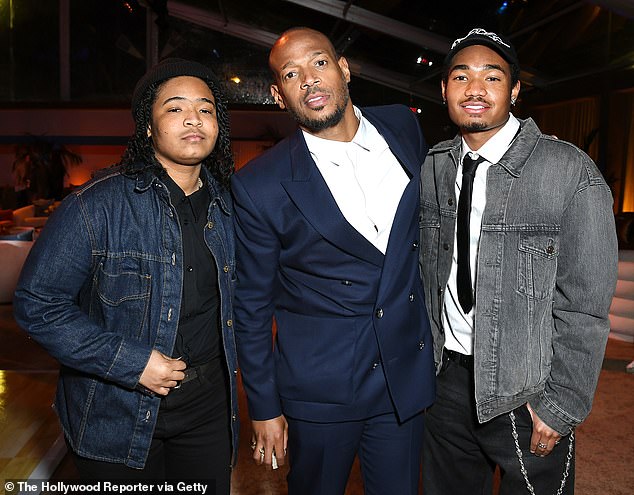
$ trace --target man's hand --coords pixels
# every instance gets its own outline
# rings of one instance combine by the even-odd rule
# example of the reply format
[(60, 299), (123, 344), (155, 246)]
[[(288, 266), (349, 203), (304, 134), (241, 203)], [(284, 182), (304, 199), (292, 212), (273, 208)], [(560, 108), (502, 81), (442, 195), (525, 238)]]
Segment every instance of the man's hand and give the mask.
[(541, 420), (528, 403), (526, 405), (531, 416), (533, 424), (533, 428), (530, 445), (530, 452), (538, 456), (543, 457), (547, 456), (559, 442), (561, 437), (558, 433)]
[(186, 367), (186, 363), (179, 359), (174, 359), (169, 357), (154, 349), (151, 354), (147, 364), (140, 378), (139, 383), (146, 388), (160, 395), (166, 396), (171, 389), (177, 385), (185, 376), (183, 371)]
[[(285, 464), (285, 460), (288, 437), (288, 425), (286, 419), (282, 415), (272, 419), (261, 421), (252, 420), (252, 427), (253, 431), (251, 445), (253, 452), (253, 458), (258, 465), (264, 464), (268, 469), (272, 468), (274, 469)], [(276, 463), (272, 461), (272, 454), (275, 453)]]

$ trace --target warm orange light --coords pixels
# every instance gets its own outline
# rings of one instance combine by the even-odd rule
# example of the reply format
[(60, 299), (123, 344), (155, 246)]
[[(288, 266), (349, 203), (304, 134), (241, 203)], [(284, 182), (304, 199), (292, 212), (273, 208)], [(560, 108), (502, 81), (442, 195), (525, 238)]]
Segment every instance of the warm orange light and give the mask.
[(237, 84), (238, 84), (242, 81), (241, 80), (239, 77), (235, 76), (230, 79), (230, 80)]

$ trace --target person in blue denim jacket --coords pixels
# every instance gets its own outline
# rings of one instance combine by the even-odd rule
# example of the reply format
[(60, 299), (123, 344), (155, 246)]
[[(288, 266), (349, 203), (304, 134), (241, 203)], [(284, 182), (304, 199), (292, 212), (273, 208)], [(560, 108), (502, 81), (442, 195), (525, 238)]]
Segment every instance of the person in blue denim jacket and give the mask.
[(205, 481), (217, 486), (214, 493), (228, 495), (233, 449), (237, 446), (236, 353), (233, 332), (232, 295), (235, 278), (234, 241), (229, 183), (233, 168), (226, 103), (213, 72), (200, 63), (179, 59), (167, 59), (154, 67), (138, 82), (131, 101), (136, 130), (118, 166), (103, 171), (67, 197), (52, 215), (28, 257), (15, 294), (14, 309), (17, 322), (61, 364), (55, 407), (81, 478), (91, 480), (147, 480), (182, 479)]
[(427, 412), (423, 454), (423, 486), (425, 495), (483, 493), (490, 486), (496, 465), (501, 468), (500, 494), (574, 493), (574, 429), (589, 414), (610, 326), (608, 313), (617, 278), (617, 244), (610, 190), (593, 161), (574, 145), (541, 133), (533, 119), (519, 120), (509, 112), (520, 92), (519, 65), (514, 48), (504, 37), (477, 28), (455, 41), (446, 58), (442, 92), (451, 120), (457, 125), (460, 135), (431, 149), (421, 171), (421, 268), (434, 338), (438, 396)]

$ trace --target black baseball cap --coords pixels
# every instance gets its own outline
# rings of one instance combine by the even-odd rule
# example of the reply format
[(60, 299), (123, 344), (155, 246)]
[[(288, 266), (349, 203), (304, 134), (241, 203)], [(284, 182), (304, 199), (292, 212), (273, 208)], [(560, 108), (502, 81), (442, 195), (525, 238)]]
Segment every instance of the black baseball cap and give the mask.
[(445, 66), (448, 66), (455, 55), (461, 50), (469, 46), (482, 45), (492, 49), (504, 58), (509, 64), (519, 66), (519, 62), (517, 54), (513, 46), (509, 40), (503, 36), (486, 30), (481, 28), (473, 28), (466, 36), (456, 39), (453, 43), (445, 59)]

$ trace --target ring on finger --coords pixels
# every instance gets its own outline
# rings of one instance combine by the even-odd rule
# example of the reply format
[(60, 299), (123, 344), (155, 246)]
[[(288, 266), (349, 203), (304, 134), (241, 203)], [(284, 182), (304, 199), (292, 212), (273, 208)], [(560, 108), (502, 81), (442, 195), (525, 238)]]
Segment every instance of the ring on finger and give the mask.
[(547, 448), (547, 444), (545, 444), (541, 442), (540, 441), (537, 445), (538, 448), (542, 449), (542, 450)]

